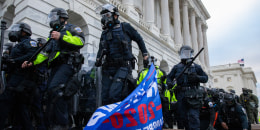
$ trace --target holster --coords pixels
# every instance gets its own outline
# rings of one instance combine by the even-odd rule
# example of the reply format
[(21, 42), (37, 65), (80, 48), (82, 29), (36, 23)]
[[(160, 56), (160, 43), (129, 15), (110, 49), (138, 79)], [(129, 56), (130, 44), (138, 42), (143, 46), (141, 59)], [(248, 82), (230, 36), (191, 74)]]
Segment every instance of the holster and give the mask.
[(133, 57), (131, 61), (132, 70), (133, 69), (135, 69), (135, 65), (136, 61), (137, 61), (135, 57)]

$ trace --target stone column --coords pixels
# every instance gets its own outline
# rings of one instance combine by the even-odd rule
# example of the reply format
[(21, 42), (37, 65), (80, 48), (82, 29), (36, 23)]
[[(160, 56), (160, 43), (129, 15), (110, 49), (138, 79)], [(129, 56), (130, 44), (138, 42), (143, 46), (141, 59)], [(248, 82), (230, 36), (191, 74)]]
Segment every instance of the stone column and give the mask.
[(207, 25), (203, 25), (202, 28), (203, 37), (204, 49), (204, 53), (205, 65), (209, 68), (210, 67), (209, 60), (208, 45), (207, 41), (207, 37), (206, 32), (208, 28)]
[(182, 44), (182, 40), (181, 29), (180, 16), (179, 1), (180, 0), (173, 0), (173, 7), (174, 23), (174, 37), (175, 43), (177, 47), (177, 48), (181, 46)]
[(139, 15), (137, 11), (135, 10), (134, 5), (134, 0), (122, 0), (122, 4), (126, 7), (126, 12), (130, 18), (134, 19), (136, 22), (139, 22)]
[(144, 2), (145, 8), (144, 14), (145, 16), (145, 22), (149, 23), (150, 24), (154, 24), (154, 19), (155, 21), (154, 14), (154, 0), (144, 0), (145, 4)]
[(169, 9), (168, 0), (161, 0), (161, 20), (162, 18), (161, 23), (162, 23), (161, 27), (162, 25), (162, 29), (161, 33), (166, 36), (170, 36), (170, 23), (169, 16), (170, 18), (169, 13)]
[(190, 16), (191, 28), (191, 32), (192, 46), (193, 50), (194, 48), (194, 51), (195, 55), (198, 51), (197, 35), (196, 22), (195, 12), (194, 9), (191, 9), (190, 12)]
[[(197, 29), (198, 37), (198, 50), (200, 50), (203, 46), (204, 48), (203, 43), (202, 28), (202, 22), (200, 18), (198, 18), (197, 21), (197, 27), (198, 31)], [(201, 65), (205, 65), (204, 58), (204, 51), (206, 50), (202, 51), (200, 55), (199, 54), (199, 59), (201, 63)]]
[(145, 22), (149, 25), (149, 30), (154, 34), (159, 37), (160, 32), (158, 28), (157, 26), (156, 28), (154, 21), (155, 23), (155, 19), (154, 4), (154, 0), (144, 0), (145, 7), (144, 16), (145, 16), (144, 18)]
[(182, 10), (183, 8), (183, 40), (185, 45), (191, 46), (190, 39), (189, 23), (189, 21), (188, 8), (188, 4), (187, 0), (183, 0), (183, 4), (181, 5), (183, 5)]

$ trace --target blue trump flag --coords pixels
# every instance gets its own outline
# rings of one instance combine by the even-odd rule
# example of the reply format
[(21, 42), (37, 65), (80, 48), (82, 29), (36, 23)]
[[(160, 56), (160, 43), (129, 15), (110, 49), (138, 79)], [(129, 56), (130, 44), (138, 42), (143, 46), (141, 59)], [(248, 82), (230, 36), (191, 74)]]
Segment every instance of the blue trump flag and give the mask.
[(135, 130), (162, 129), (163, 124), (162, 107), (161, 102), (158, 90), (157, 83), (156, 74), (156, 70), (153, 64), (152, 64), (146, 76), (138, 87), (126, 98), (123, 101), (108, 105), (99, 107), (93, 114), (86, 126), (83, 130), (104, 129), (119, 129), (130, 130), (137, 129)]

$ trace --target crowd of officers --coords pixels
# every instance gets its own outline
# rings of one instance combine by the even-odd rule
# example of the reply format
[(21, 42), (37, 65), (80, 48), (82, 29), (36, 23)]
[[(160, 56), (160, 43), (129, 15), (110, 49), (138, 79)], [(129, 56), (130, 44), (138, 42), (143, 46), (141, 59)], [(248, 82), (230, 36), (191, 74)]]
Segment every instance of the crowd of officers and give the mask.
[[(62, 8), (54, 8), (48, 15), (48, 21), (52, 30), (47, 40), (40, 38), (35, 40), (30, 37), (32, 34), (31, 27), (27, 24), (22, 22), (15, 24), (9, 28), (8, 39), (16, 45), (6, 44), (2, 59), (2, 69), (5, 73), (6, 82), (5, 90), (0, 96), (0, 129), (43, 130), (49, 129), (54, 130), (81, 129), (85, 126), (89, 118), (96, 108), (96, 75), (97, 73), (95, 68), (102, 67), (102, 105), (114, 103), (122, 100), (134, 90), (136, 86), (140, 84), (148, 72), (151, 64), (155, 65), (157, 76), (158, 88), (162, 104), (164, 122), (163, 128), (173, 128), (173, 125), (177, 125), (178, 129), (195, 130), (215, 130), (213, 129), (245, 130), (250, 129), (250, 123), (258, 123), (257, 117), (258, 99), (247, 89), (243, 89), (243, 94), (239, 97), (235, 95), (234, 91), (230, 92), (226, 92), (222, 89), (207, 88), (199, 85), (208, 81), (208, 77), (200, 65), (193, 63), (194, 59), (193, 48), (184, 45), (180, 48), (179, 53), (181, 61), (173, 67), (168, 75), (156, 65), (157, 58), (149, 55), (141, 35), (128, 23), (118, 21), (120, 15), (117, 8), (110, 4), (106, 4), (97, 8), (96, 11), (101, 17), (102, 31), (98, 52), (94, 62), (95, 66), (84, 73), (80, 73), (81, 66), (83, 62), (83, 57), (80, 53), (80, 49), (84, 46), (84, 34), (80, 27), (67, 22), (69, 17), (67, 12)], [(139, 73), (137, 79), (132, 78), (132, 70), (134, 69), (136, 60), (132, 53), (132, 41), (136, 42), (143, 55), (143, 62), (144, 68)], [(73, 111), (76, 103), (79, 107), (77, 110)], [(78, 101), (73, 99), (78, 97), (82, 97)], [(36, 51), (43, 46), (43, 49), (39, 52)]]

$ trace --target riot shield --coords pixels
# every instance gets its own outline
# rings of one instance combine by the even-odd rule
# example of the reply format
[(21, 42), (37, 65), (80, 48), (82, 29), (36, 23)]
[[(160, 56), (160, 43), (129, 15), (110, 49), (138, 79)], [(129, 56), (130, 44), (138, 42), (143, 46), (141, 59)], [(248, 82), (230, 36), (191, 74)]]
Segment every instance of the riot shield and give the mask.
[(88, 53), (85, 57), (87, 61), (86, 62), (83, 66), (83, 68), (82, 68), (86, 73), (83, 77), (84, 87), (83, 88), (84, 91), (82, 91), (83, 95), (84, 95), (88, 96), (86, 97), (81, 98), (84, 99), (86, 103), (87, 106), (85, 110), (87, 111), (85, 112), (94, 112), (99, 105), (101, 105), (101, 91), (100, 87), (102, 87), (99, 85), (101, 81), (100, 76), (101, 78), (101, 74), (99, 74), (99, 68), (95, 67), (95, 65), (96, 53)]
[(5, 21), (1, 21), (1, 37), (0, 41), (1, 39), (0, 46), (0, 69), (1, 73), (0, 82), (0, 94), (2, 94), (4, 92), (5, 88), (5, 84), (4, 81), (5, 83), (4, 77), (5, 79), (4, 71), (2, 74), (2, 55), (3, 51), (4, 37), (4, 33), (7, 28), (6, 26), (6, 22)]
[[(85, 53), (84, 56), (85, 60), (81, 70), (79, 75), (81, 75), (81, 86), (78, 94), (79, 98), (78, 113), (75, 118), (75, 120), (77, 120), (85, 125), (91, 116), (95, 111), (97, 108), (97, 107), (101, 105), (101, 73), (100, 68), (95, 67), (96, 55), (96, 53)], [(80, 126), (80, 124), (76, 125), (79, 126)]]

